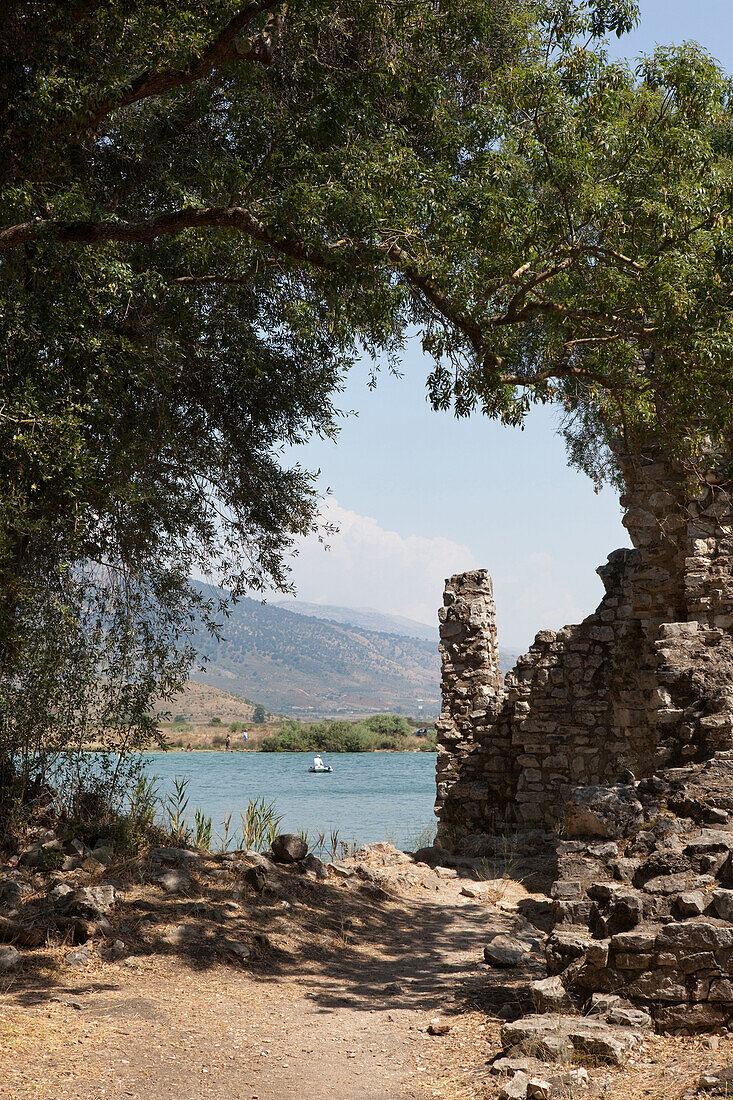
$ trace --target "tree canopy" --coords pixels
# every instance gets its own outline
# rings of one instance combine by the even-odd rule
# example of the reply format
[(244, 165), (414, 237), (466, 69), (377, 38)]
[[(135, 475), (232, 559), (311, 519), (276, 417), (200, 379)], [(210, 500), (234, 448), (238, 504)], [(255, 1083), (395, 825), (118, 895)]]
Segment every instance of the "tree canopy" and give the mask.
[[(18, 658), (18, 608), (43, 577), (70, 577), (63, 563), (87, 563), (87, 584), (116, 575), (172, 608), (192, 571), (215, 570), (233, 589), (287, 583), (282, 559), (295, 536), (313, 529), (317, 500), (309, 473), (285, 461), (282, 447), (337, 430), (334, 401), (344, 373), (362, 349), (397, 360), (405, 332), (417, 325), (435, 364), (429, 387), (434, 405), (520, 423), (532, 402), (559, 401), (567, 411), (571, 457), (597, 477), (604, 473), (608, 438), (621, 433), (629, 446), (653, 433), (673, 451), (728, 438), (731, 432), (732, 206), (730, 84), (713, 60), (695, 45), (660, 49), (634, 67), (607, 59), (603, 36), (629, 31), (637, 15), (632, 0), (297, 0), (287, 5), (267, 2), (10, 2), (4, 8), (2, 109), (6, 154), (0, 176), (0, 322), (6, 353), (0, 420), (4, 492), (0, 501), (0, 666)], [(173, 635), (186, 624), (178, 611), (170, 621)]]
[[(471, 95), (485, 67), (527, 47), (528, 16), (503, 3), (302, 3), (180, 2), (11, 2), (3, 7), (1, 109), (5, 155), (0, 171), (0, 326), (5, 352), (0, 409), (0, 720), (0, 756), (15, 760), (29, 743), (35, 760), (48, 730), (56, 746), (80, 723), (89, 742), (112, 723), (121, 739), (151, 733), (144, 716), (155, 690), (173, 691), (191, 655), (185, 644), (197, 598), (187, 579), (194, 573), (212, 574), (234, 591), (288, 583), (284, 556), (296, 536), (314, 530), (318, 501), (310, 474), (286, 459), (288, 446), (337, 429), (334, 399), (344, 373), (363, 348), (396, 355), (408, 315), (400, 289), (376, 266), (342, 261), (336, 229), (365, 240), (385, 194), (408, 189), (400, 133), (422, 145), (425, 156), (443, 140), (433, 121)], [(91, 705), (100, 682), (108, 697), (101, 707)]]

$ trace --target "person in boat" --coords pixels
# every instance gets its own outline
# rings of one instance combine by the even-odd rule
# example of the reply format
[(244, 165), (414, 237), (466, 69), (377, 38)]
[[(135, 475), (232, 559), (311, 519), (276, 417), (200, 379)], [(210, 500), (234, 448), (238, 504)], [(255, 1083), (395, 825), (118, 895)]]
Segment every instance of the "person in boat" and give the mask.
[(324, 768), (325, 766), (321, 757), (319, 753), (314, 758), (313, 764), (314, 768), (319, 770)]

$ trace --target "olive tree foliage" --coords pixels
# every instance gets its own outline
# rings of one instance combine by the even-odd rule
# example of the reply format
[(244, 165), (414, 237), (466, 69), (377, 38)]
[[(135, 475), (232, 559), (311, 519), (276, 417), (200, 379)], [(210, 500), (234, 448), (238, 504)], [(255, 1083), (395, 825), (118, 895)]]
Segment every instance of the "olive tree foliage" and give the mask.
[(4, 353), (0, 402), (0, 752), (4, 792), (23, 790), (70, 746), (142, 747), (155, 733), (148, 713), (157, 695), (172, 696), (193, 657), (188, 642), (195, 618), (214, 626), (224, 608), (205, 601), (187, 579), (193, 574), (213, 575), (234, 593), (288, 585), (286, 557), (295, 538), (316, 530), (318, 501), (312, 474), (287, 460), (288, 449), (313, 435), (334, 436), (338, 425), (334, 402), (345, 372), (362, 349), (395, 358), (411, 312), (402, 288), (368, 256), (388, 195), (414, 186), (404, 169), (439, 152), (446, 118), (477, 94), (483, 72), (528, 46), (533, 14), (520, 4), (417, 0), (290, 3), (183, 0), (177, 3), (79, 0), (8, 1), (0, 17), (0, 100), (4, 154), (0, 168), (0, 328)]
[[(0, 261), (5, 366), (0, 421), (4, 486), (0, 551), (0, 660), (6, 682), (17, 672), (23, 648), (20, 608), (83, 576), (120, 578), (102, 589), (125, 608), (127, 587), (151, 594), (161, 640), (185, 637), (190, 572), (217, 572), (233, 590), (287, 584), (284, 557), (294, 537), (313, 529), (317, 503), (308, 473), (284, 463), (280, 447), (337, 430), (334, 401), (344, 373), (361, 349), (397, 360), (405, 331), (416, 324), (435, 364), (429, 387), (434, 406), (520, 424), (533, 402), (558, 401), (566, 411), (571, 457), (598, 478), (609, 469), (607, 441), (620, 434), (632, 450), (654, 435), (672, 452), (700, 450), (730, 433), (731, 174), (730, 88), (719, 68), (696, 46), (660, 50), (635, 67), (607, 60), (603, 37), (628, 31), (637, 17), (632, 0), (301, 0), (287, 5), (265, 2), (9, 2), (2, 42), (5, 134)], [(39, 589), (40, 574), (60, 579)]]

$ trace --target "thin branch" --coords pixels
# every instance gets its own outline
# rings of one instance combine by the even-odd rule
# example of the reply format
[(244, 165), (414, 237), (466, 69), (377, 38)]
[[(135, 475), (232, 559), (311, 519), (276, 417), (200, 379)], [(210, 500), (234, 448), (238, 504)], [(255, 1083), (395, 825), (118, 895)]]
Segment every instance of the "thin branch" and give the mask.
[(469, 340), (474, 350), (484, 358), (488, 355), (489, 363), (499, 366), (502, 360), (486, 349), (484, 335), (480, 325), (458, 308), (453, 300), (446, 295), (433, 278), (418, 271), (411, 257), (395, 242), (386, 247), (386, 256), (396, 264), (398, 270), (410, 285), (419, 290), (443, 318), (458, 328)]
[(191, 61), (187, 68), (179, 70), (152, 69), (142, 73), (125, 87), (104, 99), (75, 123), (71, 128), (75, 132), (94, 127), (113, 111), (140, 101), (201, 80), (219, 66), (238, 61), (247, 61), (266, 66), (272, 64), (275, 46), (280, 35), (284, 20), (283, 15), (271, 15), (262, 31), (248, 38), (241, 37), (243, 31), (253, 18), (272, 9), (280, 0), (263, 0), (246, 6), (232, 18), (207, 49)]
[(544, 282), (571, 266), (573, 260), (572, 256), (567, 258), (546, 271), (538, 273), (534, 276), (526, 283), (520, 287), (512, 298), (507, 308), (506, 313), (506, 317), (514, 317), (517, 315), (519, 304), (525, 300), (529, 293)]

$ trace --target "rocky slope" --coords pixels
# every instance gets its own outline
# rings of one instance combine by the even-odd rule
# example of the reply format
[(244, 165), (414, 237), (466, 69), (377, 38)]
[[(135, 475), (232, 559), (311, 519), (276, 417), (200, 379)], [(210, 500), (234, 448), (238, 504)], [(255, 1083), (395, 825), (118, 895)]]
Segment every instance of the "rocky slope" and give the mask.
[(208, 659), (202, 672), (192, 673), (192, 679), (260, 701), (269, 711), (302, 717), (360, 716), (377, 712), (395, 712), (433, 719), (439, 711), (439, 666), (437, 643), (421, 638), (359, 628), (343, 623), (325, 621), (245, 598), (239, 601), (222, 623), (222, 637), (219, 642), (200, 630), (195, 641), (200, 654)]

